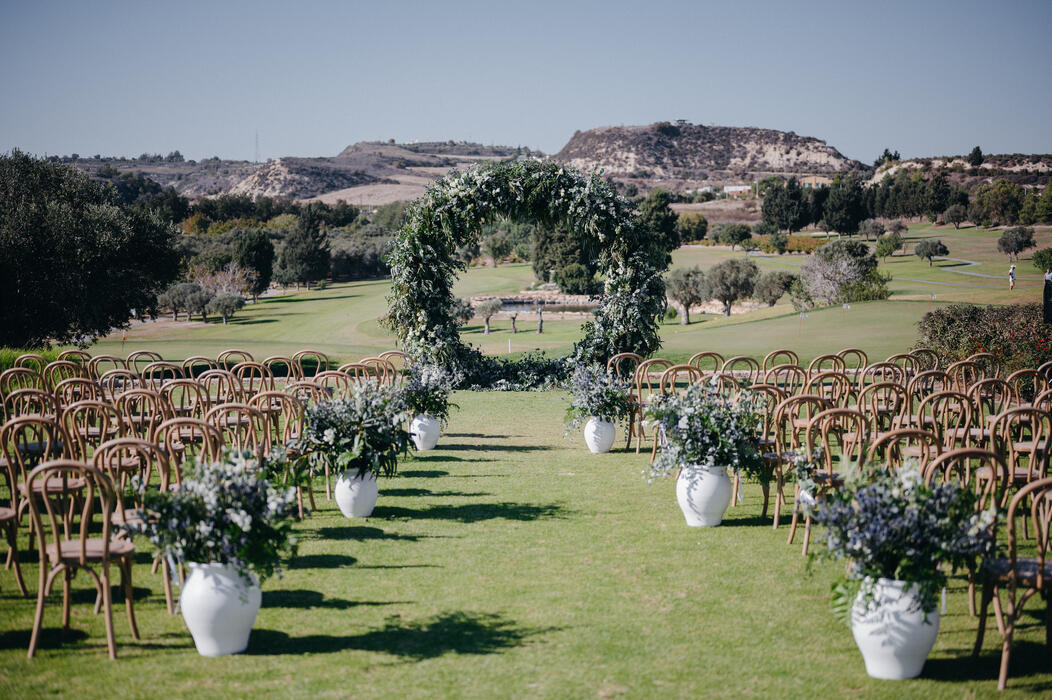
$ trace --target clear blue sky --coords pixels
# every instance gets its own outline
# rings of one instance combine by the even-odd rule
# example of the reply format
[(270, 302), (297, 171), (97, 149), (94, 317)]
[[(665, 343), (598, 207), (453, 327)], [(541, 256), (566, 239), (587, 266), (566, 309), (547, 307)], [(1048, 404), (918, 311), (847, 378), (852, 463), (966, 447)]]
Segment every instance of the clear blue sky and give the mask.
[(629, 2), (620, 1), (339, 2), (51, 1), (0, 0), (0, 152), (16, 147), (35, 154), (127, 155), (178, 150), (188, 157), (252, 158), (257, 130), (261, 157), (332, 155), (359, 140), (469, 140), (559, 151), (575, 130), (683, 118), (695, 123), (776, 128), (823, 139), (848, 156), (870, 162), (887, 146), (907, 157), (965, 153), (978, 143), (986, 153), (1052, 153), (1052, 1), (813, 1)]

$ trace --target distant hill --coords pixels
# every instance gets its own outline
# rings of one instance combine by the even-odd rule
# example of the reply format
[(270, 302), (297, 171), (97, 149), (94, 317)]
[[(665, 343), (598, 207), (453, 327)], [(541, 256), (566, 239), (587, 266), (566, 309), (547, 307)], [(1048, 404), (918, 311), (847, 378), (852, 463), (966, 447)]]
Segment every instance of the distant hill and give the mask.
[(853, 170), (869, 170), (864, 164), (847, 158), (821, 140), (788, 132), (750, 127), (705, 126), (682, 123), (659, 122), (648, 126), (602, 127), (576, 133), (554, 159), (586, 172), (602, 170), (606, 176), (621, 180), (710, 183), (749, 180), (768, 174), (812, 174), (831, 175)]
[(994, 179), (1004, 179), (1022, 185), (1044, 185), (1052, 175), (1052, 155), (996, 154), (987, 154), (977, 168), (968, 163), (967, 156), (946, 156), (889, 161), (882, 164), (874, 170), (869, 180), (872, 185), (878, 183), (885, 177), (897, 177), (903, 170), (910, 174), (921, 172), (926, 179), (938, 174), (943, 174), (952, 186), (970, 188)]

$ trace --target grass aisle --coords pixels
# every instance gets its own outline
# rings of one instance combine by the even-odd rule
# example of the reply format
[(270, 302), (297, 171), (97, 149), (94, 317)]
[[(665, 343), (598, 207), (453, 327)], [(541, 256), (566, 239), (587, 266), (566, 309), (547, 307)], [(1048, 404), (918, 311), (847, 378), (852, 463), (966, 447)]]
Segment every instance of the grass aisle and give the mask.
[[(745, 505), (730, 510), (723, 527), (701, 530), (687, 528), (675, 503), (673, 482), (647, 484), (640, 476), (646, 458), (627, 451), (591, 456), (579, 434), (564, 440), (560, 394), (461, 393), (455, 399), (459, 406), (436, 451), (404, 461), (398, 478), (383, 481), (375, 517), (360, 521), (344, 520), (319, 490), (319, 510), (300, 527), (301, 553), (294, 569), (264, 585), (263, 605), (246, 655), (208, 660), (197, 655), (180, 618), (166, 616), (158, 576), (149, 574), (149, 555), (141, 553), (135, 573), (141, 644), (131, 641), (121, 605), (114, 606), (119, 660), (107, 661), (102, 620), (90, 614), (94, 593), (85, 574), (75, 580), (74, 633), (60, 644), (58, 595), (45, 611), (46, 633), (36, 660), (25, 660), (33, 602), (16, 596), (11, 572), (0, 573), (0, 697), (68, 696), (91, 697), (500, 697), (738, 697), (748, 692), (763, 697), (956, 697), (995, 694), (999, 639), (991, 619), (985, 654), (977, 665), (968, 659), (975, 628), (962, 590), (952, 590), (937, 645), (920, 681), (880, 682), (867, 678), (849, 630), (832, 620), (826, 596), (837, 566), (821, 565), (809, 576), (798, 548), (785, 545), (786, 530), (758, 520), (760, 487), (747, 485)], [(1018, 639), (1010, 680), (1013, 690), (1050, 691), (1052, 675), (1044, 659), (1043, 632), (1031, 615)], [(35, 565), (24, 569), (35, 591)]]

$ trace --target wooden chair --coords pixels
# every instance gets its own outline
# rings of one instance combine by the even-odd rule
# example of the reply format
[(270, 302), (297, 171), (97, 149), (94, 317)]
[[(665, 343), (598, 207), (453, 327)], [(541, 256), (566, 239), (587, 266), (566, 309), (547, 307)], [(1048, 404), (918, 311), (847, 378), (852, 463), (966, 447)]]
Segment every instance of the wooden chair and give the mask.
[[(141, 526), (145, 521), (145, 507), (137, 494), (133, 502), (125, 503), (124, 495), (128, 485), (129, 474), (136, 474), (141, 482), (150, 486), (155, 472), (159, 478), (158, 488), (163, 492), (170, 488), (170, 467), (167, 454), (159, 445), (137, 438), (123, 437), (107, 441), (98, 447), (93, 458), (95, 468), (106, 474), (114, 486), (115, 505), (111, 519), (113, 526), (117, 528)], [(162, 581), (168, 614), (174, 614), (174, 602), (171, 571), (167, 559), (158, 555), (154, 561), (154, 573), (159, 562), (162, 568)], [(122, 530), (115, 535), (119, 538), (128, 538), (128, 533)]]
[(318, 374), (329, 370), (330, 364), (329, 358), (321, 351), (309, 349), (305, 349), (297, 352), (292, 357), (293, 361), (299, 368), (299, 375), (305, 378), (309, 376), (317, 376)]
[(773, 384), (781, 388), (788, 395), (798, 394), (802, 389), (807, 380), (807, 372), (797, 364), (783, 364), (772, 367), (765, 371), (763, 383)]
[(270, 450), (270, 434), (266, 417), (259, 411), (245, 403), (226, 403), (212, 407), (204, 419), (223, 435), (223, 441), (226, 446), (233, 449), (252, 452), (261, 461)]
[(353, 390), (355, 383), (349, 375), (343, 372), (336, 370), (327, 370), (318, 373), (313, 378), (313, 383), (324, 391), (328, 396), (335, 397), (346, 397), (350, 395)]
[(770, 352), (765, 356), (761, 365), (761, 368), (765, 374), (771, 368), (776, 366), (785, 364), (792, 365), (799, 365), (799, 357), (797, 353), (787, 349), (777, 349)]
[(760, 364), (753, 358), (746, 356), (735, 356), (725, 361), (721, 371), (735, 377), (741, 384), (752, 384), (759, 383), (761, 372)]
[(909, 353), (898, 353), (887, 357), (886, 361), (900, 366), (905, 372), (907, 377), (911, 377), (921, 371), (919, 357)]
[(236, 364), (231, 371), (239, 384), (242, 400), (246, 401), (256, 394), (262, 392), (275, 391), (274, 377), (269, 368), (261, 363), (252, 361), (247, 361)]
[[(62, 629), (68, 630), (70, 625), (71, 583), (75, 573), (82, 569), (90, 574), (97, 588), (96, 612), (102, 606), (106, 625), (108, 653), (111, 659), (116, 659), (116, 648), (112, 614), (112, 590), (110, 567), (115, 563), (121, 572), (121, 584), (131, 632), (134, 639), (140, 639), (134, 615), (132, 577), (134, 546), (131, 540), (113, 538), (111, 519), (116, 501), (113, 487), (106, 475), (98, 469), (85, 463), (69, 460), (52, 460), (37, 466), (28, 476), (27, 484), (32, 492), (46, 494), (41, 498), (29, 499), (29, 509), (39, 544), (39, 580), (37, 604), (27, 657), (34, 658), (43, 621), (44, 604), (55, 580), (61, 575), (63, 583)], [(56, 481), (68, 484), (79, 482), (81, 488), (53, 490), (45, 485)], [(92, 536), (96, 509), (101, 517), (101, 536)]]
[(915, 367), (917, 371), (940, 370), (940, 361), (938, 355), (932, 350), (928, 348), (916, 348), (907, 353), (915, 358)]
[(975, 407), (975, 416), (971, 433), (972, 444), (979, 446), (989, 445), (990, 435), (990, 428), (996, 417), (1014, 406), (1014, 393), (1011, 386), (1005, 380), (997, 378), (987, 378), (978, 381), (968, 388), (966, 392)]
[(210, 407), (208, 393), (196, 379), (178, 379), (167, 382), (158, 392), (166, 404), (170, 413), (169, 417), (191, 417), (203, 420), (205, 415)]
[(643, 360), (642, 356), (631, 352), (624, 352), (616, 354), (609, 359), (606, 365), (606, 369), (608, 373), (612, 374), (618, 378), (630, 381), (634, 377), (635, 369)]
[(128, 369), (141, 375), (146, 367), (153, 363), (162, 362), (163, 358), (160, 354), (154, 351), (144, 350), (140, 350), (129, 353), (125, 361), (125, 365)]
[(299, 381), (291, 382), (285, 385), (284, 391), (296, 398), (305, 406), (310, 403), (324, 400), (328, 397), (328, 393), (321, 387), (313, 381), (307, 380), (301, 380)]
[(281, 356), (272, 356), (264, 359), (262, 363), (267, 369), (275, 380), (279, 377), (284, 377), (286, 382), (297, 381), (303, 379), (300, 373), (299, 365), (294, 362), (291, 357)]
[[(953, 450), (959, 447), (971, 447), (973, 420), (973, 402), (968, 396), (959, 392), (947, 391), (932, 394), (925, 398), (918, 408), (919, 424), (911, 426), (934, 432), (945, 450)], [(920, 451), (914, 452), (912, 448), (904, 448), (903, 456), (920, 458)]]
[(861, 392), (866, 386), (877, 383), (894, 382), (904, 386), (907, 384), (906, 372), (901, 366), (888, 362), (877, 362), (863, 368), (856, 373), (855, 382), (857, 391)]
[(844, 348), (837, 353), (844, 361), (847, 370), (853, 370), (857, 373), (863, 369), (868, 365), (868, 355), (862, 350), (858, 348)]
[(998, 357), (992, 353), (986, 352), (980, 352), (967, 357), (965, 361), (977, 363), (982, 367), (984, 376), (993, 378), (1002, 377), (1002, 364)]
[(1052, 382), (1052, 361), (1048, 361), (1040, 365), (1037, 370), (1041, 375), (1045, 377), (1046, 382)]
[(822, 354), (815, 357), (808, 366), (807, 371), (809, 377), (819, 373), (830, 371), (843, 372), (846, 368), (846, 364), (843, 358), (836, 354)]
[(1052, 443), (1052, 415), (1039, 409), (1031, 407), (1019, 407), (1010, 409), (996, 416), (990, 427), (990, 450), (1002, 456), (1011, 473), (1013, 485), (1017, 487), (1047, 477), (1050, 441)]
[(160, 392), (147, 389), (133, 389), (123, 393), (114, 404), (123, 422), (123, 434), (130, 437), (136, 437), (148, 441), (157, 425), (174, 416), (171, 406)]
[[(716, 372), (721, 370), (725, 362), (724, 358), (721, 354), (711, 351), (704, 351), (695, 354), (690, 357), (687, 363), (699, 368), (704, 372)], [(711, 363), (711, 367), (707, 366)]]
[(346, 363), (340, 366), (337, 371), (343, 373), (349, 377), (354, 384), (363, 384), (372, 382), (379, 384), (381, 379), (380, 372), (375, 366), (355, 362), (351, 363)]
[(675, 364), (665, 358), (651, 358), (644, 361), (637, 366), (634, 378), (634, 398), (640, 408), (635, 423), (636, 447), (636, 454), (640, 452), (642, 441), (646, 439), (645, 428), (645, 421), (643, 417), (643, 409), (652, 396), (657, 395), (660, 390), (660, 376), (667, 369)]
[[(8, 420), (0, 429), (0, 450), (6, 462), (11, 468), (13, 477), (17, 483), (16, 496), (16, 519), (20, 520), (28, 507), (28, 494), (27, 475), (37, 466), (43, 462), (67, 457), (67, 452), (70, 441), (61, 423), (56, 419), (34, 415), (24, 415)], [(51, 489), (60, 488), (80, 488), (81, 484), (53, 483), (48, 482), (46, 486)]]
[[(772, 428), (775, 439), (775, 452), (778, 458), (774, 473), (777, 491), (784, 494), (785, 472), (785, 465), (790, 464), (800, 455), (809, 457), (806, 452), (806, 432), (812, 417), (824, 410), (832, 407), (825, 398), (815, 395), (800, 394), (788, 396), (776, 406), (772, 415)], [(784, 499), (776, 499), (773, 526), (776, 530), (780, 523), (781, 506)]]
[(181, 364), (184, 377), (190, 379), (194, 379), (198, 377), (206, 371), (220, 369), (219, 363), (214, 359), (203, 356), (192, 356), (185, 359)]
[[(764, 461), (765, 475), (761, 482), (761, 486), (763, 497), (763, 504), (761, 518), (767, 517), (770, 497), (770, 482), (775, 480), (775, 474), (781, 458), (777, 451), (777, 444), (774, 425), (774, 413), (776, 408), (786, 397), (785, 393), (778, 387), (772, 384), (759, 383), (749, 387), (749, 391), (759, 397), (762, 410), (761, 434), (759, 442)], [(776, 498), (783, 506), (785, 502), (784, 493), (776, 489)], [(736, 494), (732, 492), (732, 502), (736, 502)], [(736, 479), (734, 486), (738, 486)]]
[(219, 369), (230, 369), (237, 364), (243, 362), (254, 362), (254, 357), (248, 351), (237, 349), (229, 349), (221, 352), (217, 357), (217, 361)]
[(398, 373), (394, 365), (388, 360), (377, 357), (367, 357), (360, 360), (358, 364), (368, 366), (373, 368), (378, 380), (378, 383), (384, 385), (394, 385), (398, 377)]
[(116, 369), (129, 370), (124, 359), (113, 355), (101, 354), (92, 357), (89, 361), (87, 367), (89, 377), (98, 381), (105, 373)]
[(224, 403), (239, 402), (243, 400), (243, 395), (240, 380), (231, 372), (223, 369), (207, 370), (197, 377), (197, 381), (205, 394), (210, 407)]
[(64, 361), (70, 361), (80, 365), (86, 368), (87, 364), (91, 359), (92, 356), (87, 351), (76, 349), (71, 349), (59, 353), (56, 358), (57, 360)]
[(1013, 395), (1013, 405), (1020, 406), (1032, 404), (1037, 395), (1048, 389), (1049, 385), (1043, 374), (1032, 368), (1018, 370), (1009, 375), (1005, 380), (1011, 388)]
[(886, 434), (873, 442), (869, 449), (866, 460), (869, 464), (877, 460), (878, 456), (882, 456), (885, 463), (889, 469), (896, 469), (901, 466), (907, 456), (916, 458), (922, 471), (935, 457), (942, 453), (942, 445), (937, 435), (933, 432), (916, 428), (901, 428)]
[(396, 372), (400, 377), (412, 364), (412, 358), (405, 352), (398, 350), (389, 350), (379, 354), (378, 357), (389, 362), (395, 367)]
[(102, 391), (104, 400), (112, 402), (125, 391), (140, 386), (140, 380), (138, 375), (128, 369), (120, 368), (116, 368), (107, 371), (96, 380)]
[(909, 396), (906, 390), (901, 384), (894, 382), (879, 382), (865, 386), (859, 393), (855, 407), (867, 416), (869, 423), (869, 436), (874, 440), (891, 431), (900, 427), (906, 427), (905, 421), (908, 414)]
[(21, 389), (12, 392), (3, 397), (3, 414), (9, 419), (21, 416), (30, 415), (40, 416), (57, 420), (61, 411), (61, 405), (57, 398), (50, 392), (36, 389)]
[(61, 381), (54, 389), (53, 394), (60, 405), (68, 405), (83, 400), (103, 400), (102, 388), (92, 380), (81, 377), (76, 377)]
[(695, 366), (687, 364), (669, 366), (661, 375), (658, 384), (658, 390), (661, 395), (666, 396), (676, 392), (678, 388), (686, 389), (692, 384), (702, 382), (705, 377), (704, 372)]
[[(977, 658), (982, 649), (989, 603), (993, 600), (1003, 639), (998, 684), (999, 691), (1006, 688), (1014, 632), (1026, 604), (1030, 599), (1039, 596), (1045, 598), (1046, 657), (1052, 646), (1052, 597), (1048, 594), (1052, 586), (1052, 562), (1049, 558), (1050, 540), (1052, 533), (1052, 479), (1044, 478), (1029, 483), (1016, 494), (1009, 505), (1007, 519), (1008, 541), (1008, 558), (987, 558), (982, 568), (982, 598), (977, 636), (972, 656)], [(1021, 557), (1017, 533), (1017, 519), (1025, 519), (1028, 526), (1023, 531), (1033, 533), (1033, 542), (1026, 548), (1035, 552), (1035, 556)], [(1001, 601), (1001, 590), (1008, 592), (1006, 604)]]
[(49, 390), (53, 387), (46, 385), (43, 376), (35, 370), (25, 367), (12, 367), (0, 373), (0, 396), (5, 396), (16, 390), (25, 389)]
[(14, 368), (21, 368), (30, 369), (36, 372), (40, 373), (48, 363), (48, 360), (42, 355), (34, 353), (24, 353), (15, 358), (13, 365)]
[(69, 440), (69, 446), (65, 454), (70, 458), (88, 462), (99, 444), (122, 434), (123, 428), (123, 418), (113, 404), (103, 401), (84, 400), (73, 404), (64, 408), (61, 415), (61, 423)]
[(43, 379), (45, 388), (52, 390), (62, 381), (70, 378), (79, 377), (95, 379), (94, 377), (90, 377), (87, 369), (83, 366), (70, 361), (60, 360), (56, 360), (46, 366), (41, 374)]
[(705, 378), (707, 382), (715, 386), (718, 392), (726, 399), (732, 399), (738, 395), (743, 388), (741, 384), (736, 377), (728, 373), (721, 372), (717, 372)]
[(155, 361), (145, 365), (140, 374), (142, 386), (155, 391), (159, 391), (167, 382), (184, 378), (184, 371), (182, 367), (174, 363), (161, 361)]
[(19, 518), (18, 507), (18, 489), (19, 481), (16, 475), (14, 466), (6, 460), (0, 460), (0, 474), (5, 480), (8, 496), (8, 506), (0, 506), (0, 528), (3, 532), (8, 546), (6, 567), (13, 568), (17, 585), (21, 595), (26, 596), (28, 592), (22, 575), (19, 558), (18, 539)]
[(966, 393), (971, 386), (982, 379), (986, 378), (984, 367), (980, 363), (964, 360), (952, 364), (947, 367), (946, 371), (955, 385), (955, 390)]
[(823, 396), (834, 406), (841, 406), (846, 407), (854, 397), (854, 385), (845, 373), (841, 371), (824, 371), (813, 374), (804, 387), (803, 393)]
[[(269, 434), (268, 443), (271, 448), (282, 446), (286, 448), (290, 458), (306, 458), (297, 450), (290, 449), (289, 444), (301, 436), (303, 427), (305, 404), (294, 396), (286, 392), (262, 392), (251, 399), (249, 405), (263, 413), (268, 417)], [(297, 484), (297, 499), (300, 520), (304, 517), (302, 487)], [(311, 508), (315, 509), (313, 490), (308, 482), (307, 487)]]
[[(813, 476), (816, 489), (815, 499), (821, 499), (828, 491), (842, 487), (845, 470), (849, 469), (857, 471), (861, 466), (868, 436), (868, 422), (863, 412), (850, 408), (831, 408), (819, 412), (811, 419), (806, 430), (806, 454), (820, 456), (821, 460)], [(787, 543), (792, 544), (799, 522), (800, 510), (798, 500), (801, 494), (798, 483), (795, 493), (793, 514)], [(812, 517), (809, 512), (805, 517), (805, 524), (802, 551), (803, 557), (808, 554), (812, 525)], [(833, 468), (835, 459), (840, 470)]]
[(150, 441), (160, 446), (167, 455), (174, 483), (181, 485), (181, 467), (183, 463), (196, 459), (219, 460), (223, 449), (223, 435), (216, 427), (200, 419), (185, 417), (179, 417), (162, 422), (155, 430)]

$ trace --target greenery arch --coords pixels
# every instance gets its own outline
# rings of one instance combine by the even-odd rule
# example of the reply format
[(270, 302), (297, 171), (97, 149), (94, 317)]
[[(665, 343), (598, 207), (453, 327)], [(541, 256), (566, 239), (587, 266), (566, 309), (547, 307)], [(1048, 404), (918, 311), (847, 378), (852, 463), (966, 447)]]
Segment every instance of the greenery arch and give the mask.
[(584, 324), (585, 336), (575, 344), (571, 359), (587, 362), (604, 362), (618, 352), (632, 351), (647, 357), (659, 347), (658, 324), (666, 304), (662, 277), (669, 259), (666, 250), (652, 243), (646, 231), (635, 223), (630, 204), (597, 175), (586, 176), (554, 163), (527, 160), (489, 164), (449, 174), (429, 187), (425, 195), (411, 205), (390, 257), (392, 281), (388, 322), (403, 349), (416, 359), (433, 362), (469, 376), (484, 356), (476, 349), (462, 343), (452, 312), (454, 301), (452, 290), (456, 276), (466, 266), (454, 256), (457, 247), (477, 241), (482, 225), (500, 216), (564, 227), (589, 238), (599, 252), (600, 269), (605, 277), (604, 294), (593, 319)]

